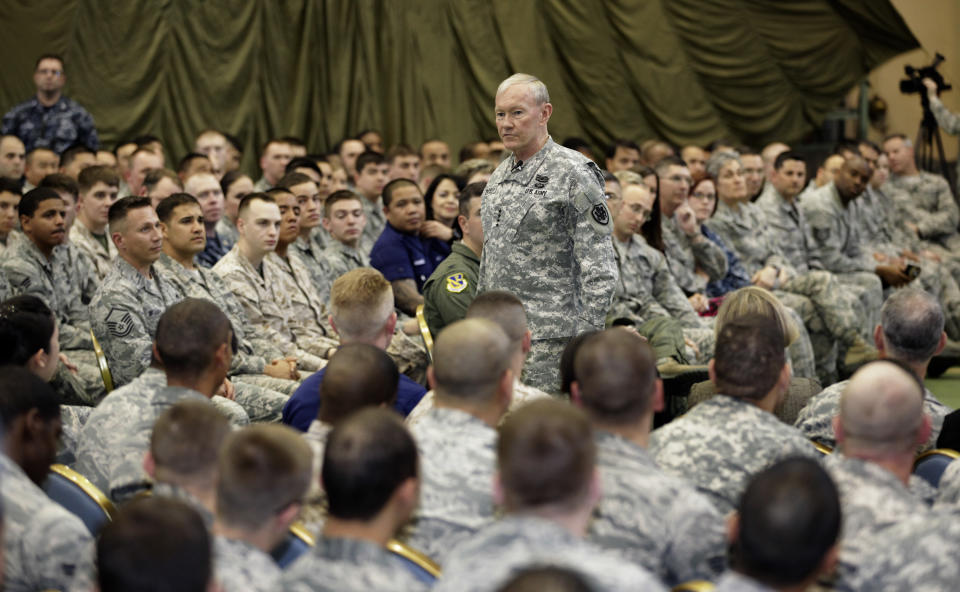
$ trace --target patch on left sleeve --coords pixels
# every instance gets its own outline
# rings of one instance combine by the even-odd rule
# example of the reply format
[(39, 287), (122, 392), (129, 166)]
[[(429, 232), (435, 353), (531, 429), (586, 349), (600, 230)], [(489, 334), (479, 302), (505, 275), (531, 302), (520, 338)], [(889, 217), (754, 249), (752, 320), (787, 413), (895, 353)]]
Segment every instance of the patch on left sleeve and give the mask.
[(457, 273), (446, 277), (446, 291), (453, 293), (462, 293), (468, 286), (468, 281), (463, 275), (463, 273)]
[(609, 213), (604, 203), (597, 203), (592, 207), (591, 214), (596, 222), (602, 225), (607, 225), (609, 222)]

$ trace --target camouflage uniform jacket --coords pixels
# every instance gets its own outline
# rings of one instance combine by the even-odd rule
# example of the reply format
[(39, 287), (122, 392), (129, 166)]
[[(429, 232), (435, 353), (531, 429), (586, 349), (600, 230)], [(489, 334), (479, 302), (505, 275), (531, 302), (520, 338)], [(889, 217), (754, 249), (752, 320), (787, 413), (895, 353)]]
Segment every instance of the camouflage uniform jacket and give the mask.
[(861, 213), (857, 205), (859, 197), (844, 205), (834, 184), (829, 183), (805, 196), (802, 208), (809, 222), (811, 255), (815, 266), (835, 273), (844, 273), (862, 271), (872, 272), (876, 268), (876, 263), (871, 255), (861, 248), (866, 244), (860, 235), (861, 225), (858, 220)]
[(238, 239), (238, 232), (235, 223), (229, 219), (226, 215), (223, 215), (217, 223), (215, 227), (215, 232), (220, 238), (221, 244), (225, 249), (230, 250), (236, 243)]
[[(5, 274), (0, 267), (0, 302), (1, 302), (12, 296), (11, 295), (10, 286)], [(0, 256), (2, 256), (2, 250), (0, 250)]]
[[(698, 232), (688, 237), (679, 227), (673, 217), (663, 217), (661, 224), (665, 255), (671, 272), (682, 290), (689, 294), (704, 293), (708, 282), (721, 280), (726, 275), (728, 268), (727, 258), (722, 248)], [(695, 273), (698, 269), (707, 274), (707, 279)]]
[(724, 243), (736, 253), (747, 272), (751, 275), (768, 265), (781, 269), (786, 268), (792, 276), (797, 274), (778, 248), (778, 238), (774, 236), (774, 231), (768, 227), (765, 215), (756, 203), (742, 203), (735, 209), (723, 202), (719, 202), (714, 217), (707, 220), (706, 224), (708, 228), (718, 234)]
[[(960, 115), (950, 112), (945, 106), (938, 96), (930, 100), (930, 106), (939, 127), (949, 134), (956, 135), (960, 134)], [(960, 184), (960, 161), (958, 161), (956, 181)]]
[(299, 236), (294, 243), (289, 246), (288, 250), (291, 258), (296, 258), (308, 273), (310, 282), (322, 305), (326, 305), (329, 299), (332, 280), (326, 267), (322, 255), (322, 249), (312, 239)]
[(947, 247), (951, 246), (950, 240), (957, 235), (957, 226), (960, 221), (960, 210), (954, 200), (947, 181), (941, 176), (922, 171), (916, 175), (902, 176), (892, 174), (882, 188), (884, 192), (892, 197), (902, 218), (917, 225), (919, 238)]
[(613, 237), (614, 250), (619, 268), (619, 279), (613, 305), (610, 314), (614, 319), (622, 317), (636, 319), (639, 325), (656, 317), (674, 317), (685, 327), (701, 329), (704, 325), (669, 270), (666, 259), (662, 253), (649, 245), (641, 236), (635, 235), (625, 244)]
[(960, 507), (960, 462), (951, 462), (946, 468), (940, 479), (936, 499), (937, 506), (950, 506), (952, 505)]
[(101, 285), (90, 305), (90, 317), (93, 331), (105, 354), (115, 385), (119, 386), (128, 383), (143, 372), (151, 363), (153, 339), (159, 319), (168, 307), (182, 300), (182, 296), (173, 283), (159, 274), (151, 267), (151, 279), (147, 279), (121, 257), (117, 257), (112, 270)]
[(105, 229), (107, 246), (106, 248), (82, 222), (76, 220), (69, 231), (69, 241), (77, 247), (93, 267), (98, 278), (97, 283), (101, 282), (111, 270), (113, 261), (117, 256), (117, 251), (109, 233), (109, 228)]
[(244, 541), (215, 536), (213, 543), (213, 554), (216, 578), (224, 592), (274, 592), (280, 590), (281, 570), (270, 555)]
[(338, 342), (332, 332), (327, 330), (326, 308), (315, 288), (311, 283), (310, 274), (297, 253), (291, 248), (284, 258), (275, 253), (268, 253), (263, 262), (264, 274), (272, 277), (278, 282), (274, 287), (275, 293), (280, 293), (283, 300), (288, 303), (290, 312), (289, 325), (299, 343), (319, 340), (329, 340), (328, 347), (335, 347)]
[[(832, 423), (833, 419), (839, 412), (840, 398), (850, 380), (845, 380), (833, 384), (814, 396), (800, 412), (794, 425), (802, 432), (805, 437), (832, 448), (837, 446)], [(921, 450), (927, 450), (935, 447), (937, 439), (942, 428), (945, 417), (951, 410), (939, 401), (929, 390), (925, 388), (925, 411), (930, 416), (932, 429), (930, 437)]]
[(667, 590), (650, 572), (574, 535), (556, 523), (532, 516), (508, 516), (485, 528), (453, 550), (444, 566), (443, 575), (434, 590), (438, 592), (491, 592), (497, 590), (523, 569), (533, 566), (556, 566), (574, 571), (586, 580), (592, 589), (612, 592), (632, 590), (654, 591)]
[(374, 245), (386, 226), (386, 219), (383, 209), (382, 199), (378, 196), (374, 202), (364, 197), (360, 199), (366, 218), (366, 223), (363, 229), (360, 240), (359, 247), (364, 254), (369, 255)]
[(724, 515), (735, 508), (750, 478), (778, 461), (791, 456), (818, 457), (815, 448), (798, 430), (781, 422), (776, 416), (761, 409), (745, 400), (719, 394), (697, 405), (685, 415), (654, 431), (651, 435), (650, 450), (657, 464), (667, 471), (692, 482), (699, 490), (708, 495)]
[(344, 274), (359, 267), (370, 267), (371, 265), (368, 253), (359, 247), (351, 247), (331, 238), (321, 255), (326, 271), (331, 283)]
[(92, 341), (89, 334), (90, 324), (89, 311), (83, 303), (84, 294), (89, 293), (89, 277), (83, 274), (76, 264), (71, 265), (67, 247), (63, 245), (54, 247), (51, 258), (47, 259), (29, 238), (17, 242), (0, 256), (0, 266), (10, 285), (11, 295), (29, 294), (38, 297), (46, 303), (57, 317), (60, 334), (59, 341), (61, 349), (92, 349)]
[(713, 588), (714, 592), (775, 592), (775, 589), (767, 586), (747, 576), (731, 570), (724, 573), (717, 582), (715, 588)]
[(311, 551), (300, 558), (282, 574), (282, 590), (289, 592), (366, 592), (395, 590), (409, 592), (427, 591), (426, 586), (415, 578), (399, 557), (395, 556), (384, 548), (372, 542), (353, 539), (331, 538), (321, 537)]
[(539, 340), (569, 337), (593, 329), (602, 329), (616, 288), (617, 275), (615, 258), (609, 238), (611, 233), (610, 216), (604, 201), (602, 176), (596, 165), (577, 152), (561, 147), (549, 138), (544, 147), (525, 162), (518, 163), (515, 155), (504, 160), (494, 172), (483, 194), (482, 223), (485, 237), (482, 251), (478, 292), (500, 289), (510, 290), (524, 301), (533, 338)]
[(168, 482), (157, 481), (153, 483), (151, 490), (152, 497), (163, 497), (177, 500), (183, 502), (197, 512), (201, 516), (209, 532), (213, 528), (214, 516), (211, 510), (203, 505), (198, 498), (182, 487)]
[(642, 566), (670, 585), (696, 579), (712, 580), (721, 572), (726, 562), (726, 546), (724, 520), (712, 503), (688, 482), (663, 472), (644, 448), (610, 432), (595, 429), (595, 441), (597, 445), (597, 463), (602, 479), (603, 495), (590, 527), (589, 540), (601, 547), (620, 553), (625, 559)]
[(311, 422), (307, 431), (302, 434), (313, 454), (312, 463), (312, 478), (300, 513), (299, 518), (311, 532), (321, 532), (323, 522), (326, 516), (327, 508), (326, 496), (320, 483), (323, 460), (327, 438), (333, 427), (316, 419)]
[[(810, 265), (810, 246), (807, 234), (807, 221), (804, 210), (799, 207), (796, 199), (792, 202), (786, 200), (772, 184), (768, 183), (755, 203), (760, 209), (767, 225), (777, 233), (779, 238), (778, 245), (783, 256), (799, 272), (804, 272), (808, 270)], [(804, 196), (804, 205), (808, 197)]]
[(860, 214), (857, 218), (859, 225), (859, 234), (870, 249), (892, 256), (897, 256), (905, 248), (918, 252), (925, 247), (918, 237), (907, 230), (899, 217), (892, 199), (881, 190), (868, 186), (864, 193), (855, 202)]
[[(523, 383), (515, 377), (513, 385), (513, 394), (510, 405), (505, 417), (525, 404), (540, 399), (552, 398), (552, 396), (535, 387)], [(435, 407), (435, 392), (431, 389), (425, 394), (417, 405), (407, 416), (404, 421), (409, 429), (415, 430), (415, 426), (421, 422)]]
[(0, 492), (3, 504), (3, 547), (5, 558), (4, 591), (23, 592), (54, 589), (67, 590), (75, 578), (92, 569), (94, 550), (92, 536), (81, 520), (48, 497), (42, 489), (32, 482), (18, 465), (4, 454), (0, 453)]
[(497, 432), (475, 416), (457, 409), (436, 407), (412, 429), (420, 453), (420, 501), (407, 543), (442, 564), (446, 555), (454, 546), (494, 520), (494, 504), (492, 496), (493, 477), (496, 460), (495, 444)]

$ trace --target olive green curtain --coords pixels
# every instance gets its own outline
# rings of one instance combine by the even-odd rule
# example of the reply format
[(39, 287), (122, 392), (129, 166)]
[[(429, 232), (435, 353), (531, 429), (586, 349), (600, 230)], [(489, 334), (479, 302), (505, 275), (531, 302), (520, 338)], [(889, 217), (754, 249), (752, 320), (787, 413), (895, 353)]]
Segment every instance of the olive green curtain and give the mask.
[(259, 146), (272, 135), (301, 135), (313, 151), (324, 151), (346, 134), (370, 127), (382, 130), (388, 143), (403, 141), (415, 145), (431, 137), (445, 138), (455, 150), (467, 141), (496, 135), (491, 116), (496, 85), (513, 71), (535, 73), (548, 84), (555, 109), (549, 128), (556, 139), (576, 134), (599, 145), (614, 137), (662, 137), (677, 143), (704, 142), (730, 134), (748, 142), (797, 139), (812, 129), (846, 92), (874, 66), (919, 44), (888, 0), (3, 0), (0, 4), (0, 37), (3, 47), (0, 112), (33, 94), (32, 72), (36, 56), (49, 50), (66, 56), (67, 94), (91, 110), (106, 147), (134, 134), (152, 133), (164, 138), (169, 156), (183, 156), (201, 128), (223, 128), (246, 143), (245, 166), (253, 169)]

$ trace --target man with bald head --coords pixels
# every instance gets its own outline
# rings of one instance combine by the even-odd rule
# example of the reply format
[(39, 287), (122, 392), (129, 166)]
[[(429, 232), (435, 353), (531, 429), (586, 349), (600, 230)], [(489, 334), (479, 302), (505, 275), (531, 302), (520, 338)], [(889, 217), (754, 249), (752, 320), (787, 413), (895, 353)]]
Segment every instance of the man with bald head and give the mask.
[(441, 563), (449, 549), (495, 519), (491, 490), (495, 461), (496, 426), (510, 404), (514, 378), (511, 362), (511, 341), (497, 323), (483, 319), (466, 319), (447, 326), (438, 336), (434, 350), (434, 363), (427, 373), (435, 392), (435, 407), (412, 430), (419, 446), (421, 462), (421, 500), (408, 543)]
[(603, 488), (603, 496), (588, 535), (594, 543), (617, 552), (654, 573), (669, 585), (696, 579), (713, 580), (723, 568), (725, 549), (723, 519), (711, 502), (686, 481), (662, 472), (646, 450), (655, 412), (663, 409), (663, 383), (658, 377), (653, 349), (639, 337), (621, 328), (614, 328), (587, 337), (577, 351), (574, 361), (575, 380), (571, 386), (572, 402), (585, 411), (593, 427)]
[[(906, 288), (896, 291), (886, 300), (881, 312), (881, 324), (874, 329), (874, 340), (881, 357), (904, 363), (921, 380), (925, 377), (930, 359), (942, 351), (946, 343), (946, 335), (944, 331), (944, 314), (936, 298), (918, 289)], [(838, 411), (841, 396), (850, 381), (842, 381), (834, 384), (815, 396), (800, 413), (795, 424), (808, 438), (830, 447), (837, 445), (832, 422)], [(945, 417), (951, 410), (938, 401), (929, 390), (924, 389), (924, 410), (930, 417), (932, 427), (921, 447), (927, 449), (934, 447)]]
[(230, 250), (215, 229), (223, 214), (224, 208), (224, 196), (219, 182), (213, 173), (196, 173), (185, 180), (184, 192), (194, 196), (199, 203), (201, 207), (206, 236), (206, 242), (205, 249), (197, 255), (197, 263), (206, 268), (211, 268)]
[(858, 567), (876, 548), (870, 541), (884, 529), (906, 519), (928, 511), (922, 498), (911, 490), (913, 464), (917, 447), (927, 441), (931, 432), (930, 419), (924, 411), (923, 384), (906, 364), (888, 360), (881, 360), (868, 364), (857, 371), (849, 381), (840, 399), (839, 412), (833, 421), (838, 447), (834, 453), (824, 458), (824, 465), (839, 488), (843, 518), (841, 550), (837, 578), (841, 588), (855, 576)]

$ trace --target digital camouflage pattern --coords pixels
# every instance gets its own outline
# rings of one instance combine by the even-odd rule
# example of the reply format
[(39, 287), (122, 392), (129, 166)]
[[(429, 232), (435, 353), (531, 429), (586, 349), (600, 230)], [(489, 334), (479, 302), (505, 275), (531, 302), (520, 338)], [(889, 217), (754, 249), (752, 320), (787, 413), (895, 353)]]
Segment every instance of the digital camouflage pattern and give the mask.
[(371, 265), (368, 253), (357, 247), (351, 247), (335, 240), (331, 239), (321, 255), (325, 270), (331, 283), (344, 274), (354, 269), (362, 267), (370, 267)]
[(957, 227), (960, 220), (960, 212), (947, 182), (942, 176), (923, 171), (915, 175), (903, 176), (892, 174), (881, 189), (894, 200), (900, 220), (916, 224), (919, 238), (946, 248), (955, 253), (960, 246), (960, 236), (957, 232)]
[(217, 535), (213, 541), (213, 555), (216, 578), (224, 592), (274, 592), (280, 590), (281, 570), (271, 556), (245, 541), (230, 539)]
[[(661, 224), (665, 253), (670, 270), (680, 287), (687, 293), (704, 293), (708, 282), (722, 280), (728, 271), (728, 262), (725, 254), (721, 248), (698, 232), (692, 236), (688, 236), (679, 228), (674, 217), (663, 217)], [(707, 277), (696, 274), (696, 270), (701, 270)]]
[[(536, 388), (525, 384), (515, 377), (513, 385), (513, 393), (510, 405), (501, 422), (511, 413), (528, 403), (536, 400), (550, 398), (550, 395)], [(404, 420), (405, 424), (411, 430), (435, 408), (435, 392), (431, 389), (425, 393), (417, 405)]]
[(71, 227), (69, 234), (69, 242), (75, 246), (87, 260), (95, 272), (98, 285), (107, 275), (112, 267), (113, 260), (117, 257), (117, 250), (110, 236), (109, 228), (105, 229), (106, 248), (82, 222), (77, 219)]
[(375, 201), (371, 201), (365, 197), (361, 197), (360, 201), (362, 205), (366, 219), (366, 222), (360, 238), (359, 249), (368, 257), (373, 247), (386, 225), (386, 217), (383, 211), (383, 205), (381, 197), (377, 197)]
[(326, 316), (326, 306), (311, 281), (310, 273), (296, 252), (291, 249), (284, 258), (276, 253), (268, 253), (263, 261), (264, 275), (270, 275), (276, 283), (272, 288), (289, 312), (288, 319), (288, 326), (294, 334), (296, 342), (305, 349), (321, 356), (328, 349), (339, 346), (339, 341), (329, 326)]
[(322, 248), (310, 238), (299, 237), (288, 247), (291, 260), (295, 259), (306, 270), (311, 285), (324, 309), (329, 301), (330, 291), (333, 280), (325, 266)]
[(400, 590), (412, 592), (426, 591), (427, 587), (415, 578), (401, 560), (384, 548), (371, 542), (352, 539), (338, 539), (321, 537), (311, 551), (300, 558), (282, 574), (282, 589), (291, 592), (364, 592), (386, 590)]

